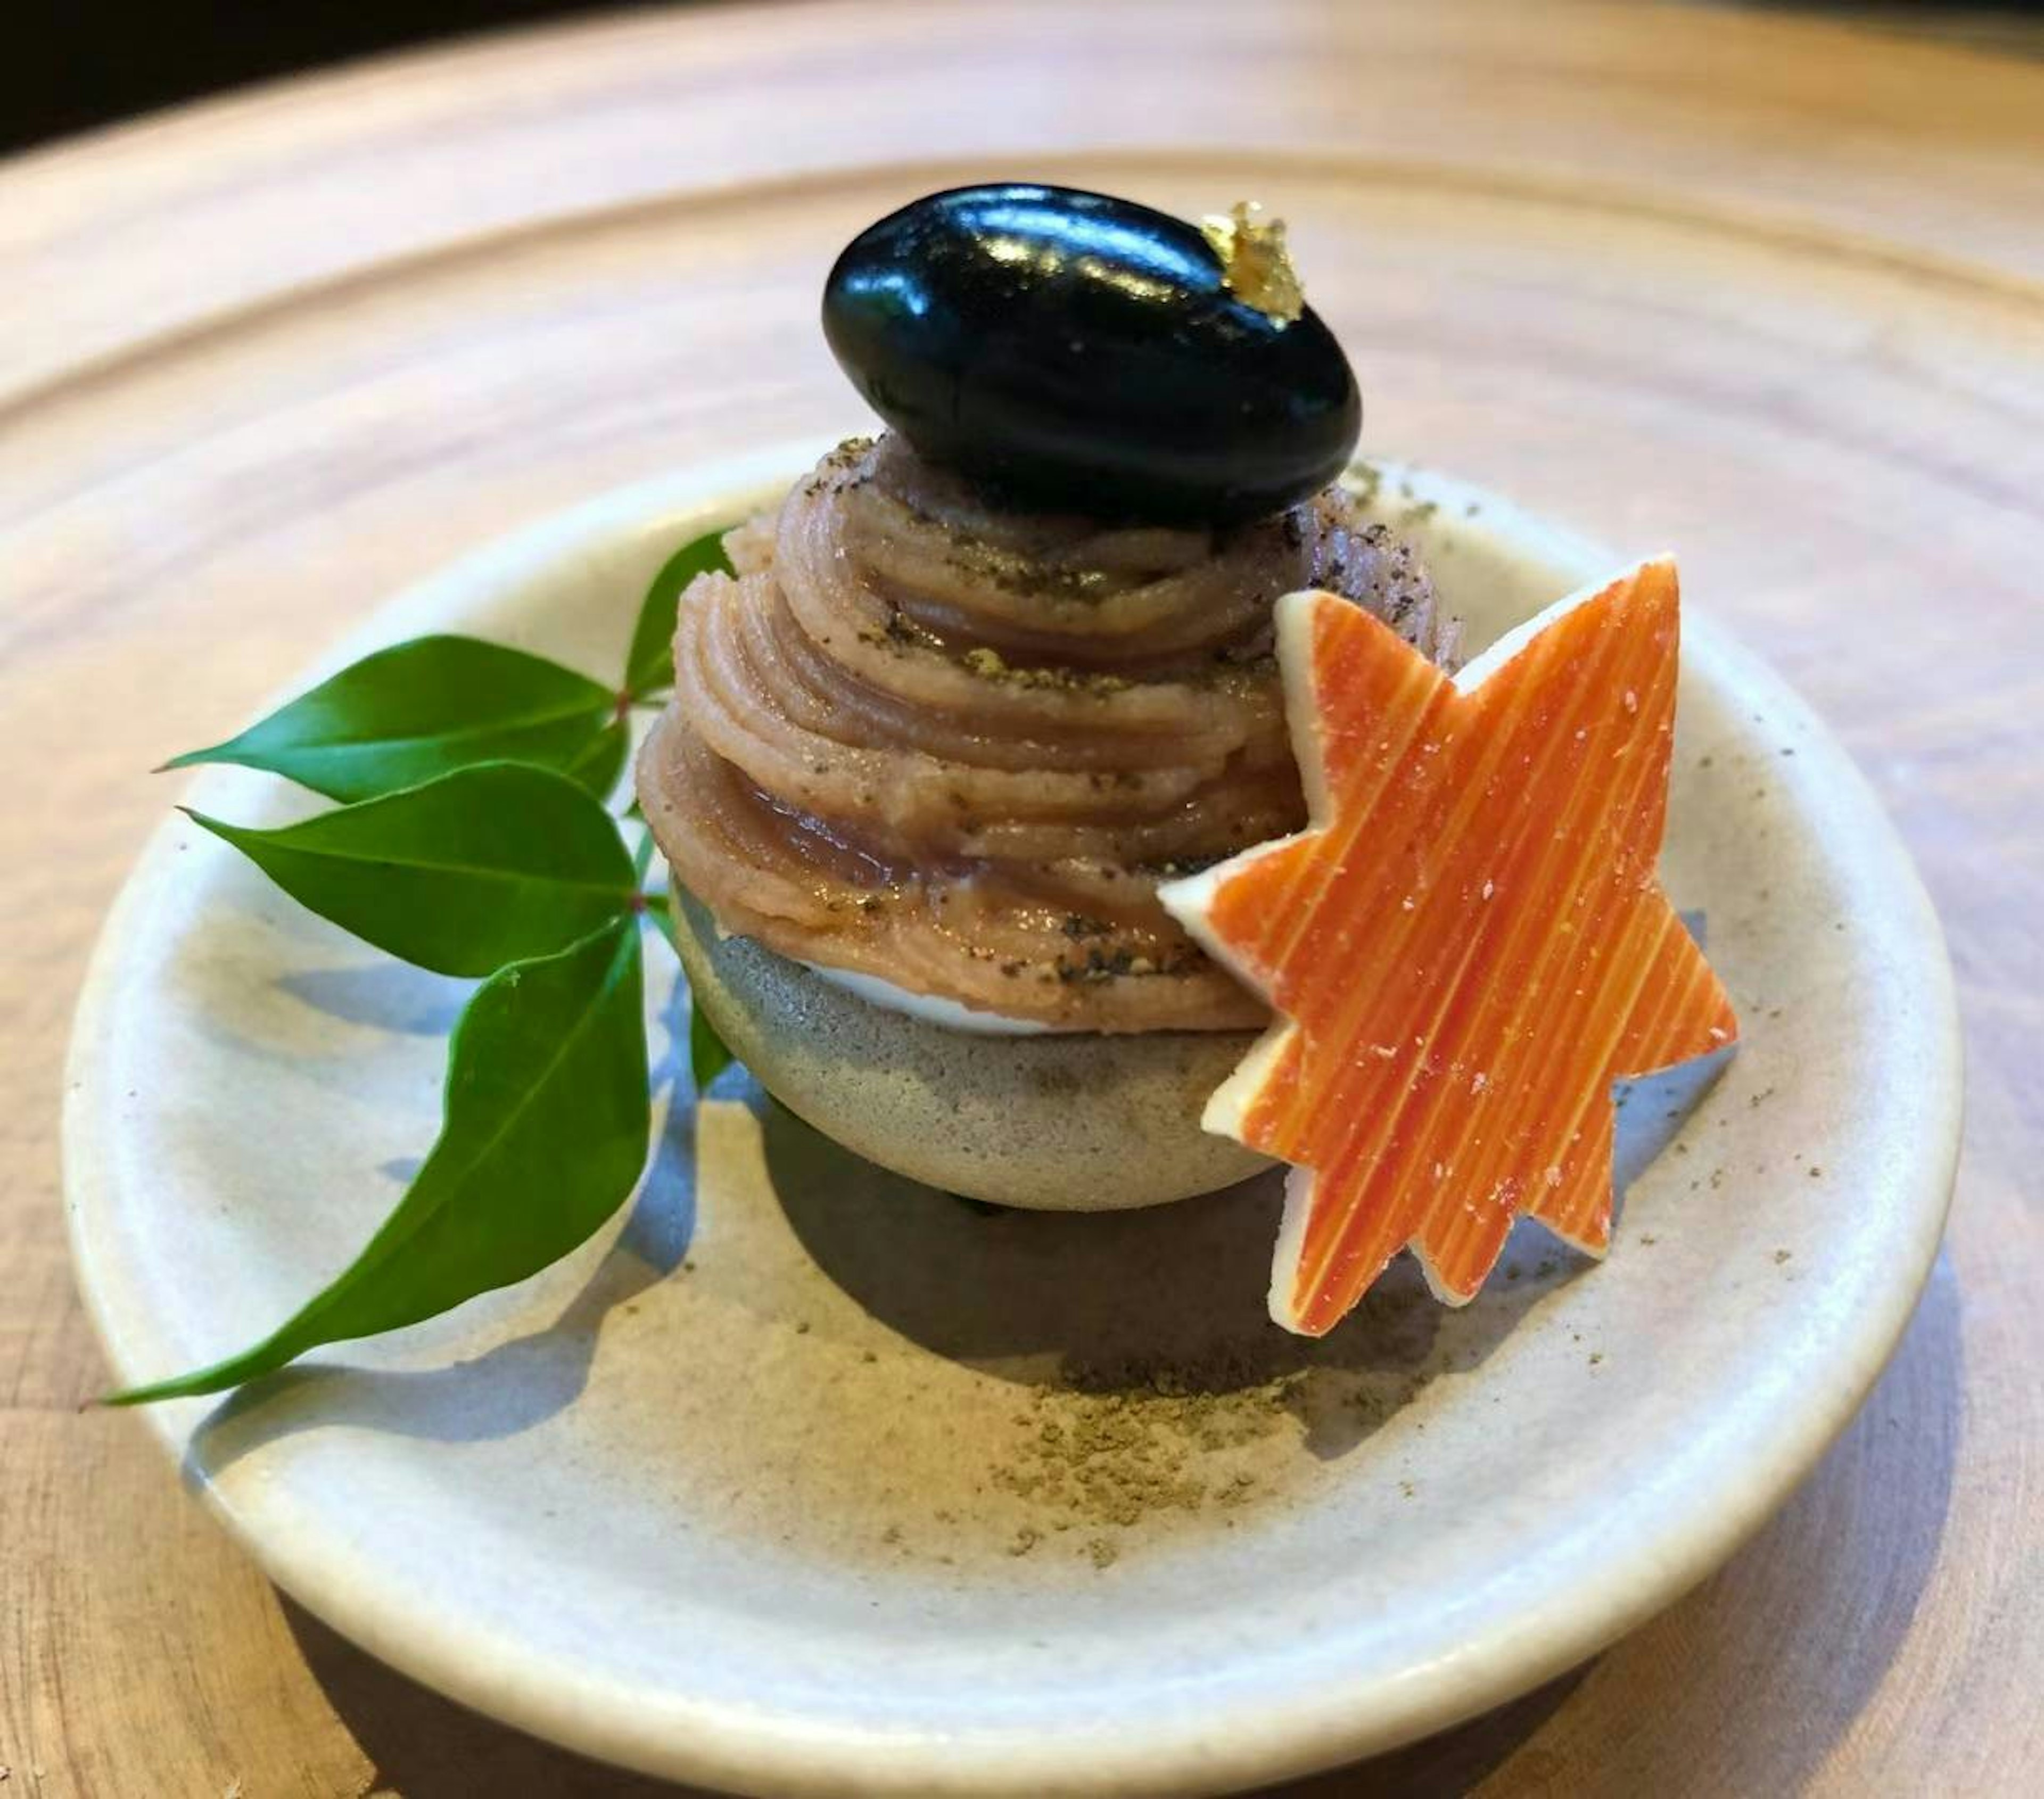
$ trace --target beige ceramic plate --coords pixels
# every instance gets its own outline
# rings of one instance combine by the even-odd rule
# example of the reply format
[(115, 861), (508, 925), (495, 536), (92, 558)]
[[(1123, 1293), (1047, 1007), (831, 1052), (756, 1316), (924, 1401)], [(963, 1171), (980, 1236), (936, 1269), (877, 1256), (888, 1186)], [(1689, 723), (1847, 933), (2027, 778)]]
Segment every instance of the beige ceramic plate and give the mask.
[[(1906, 1320), (1938, 1240), (1958, 1141), (1959, 1057), (1945, 951), (1922, 888), (1864, 785), (1806, 708), (1709, 622), (1706, 594), (1691, 596), (1666, 878), (1679, 905), (1697, 909), (1746, 1024), (1745, 1047), (1714, 1090), (1637, 1092), (1626, 1109), (1632, 1162), (1658, 1131), (1675, 1140), (1630, 1187), (1611, 1262), (1595, 1269), (1523, 1228), (1491, 1292), (1451, 1314), (1397, 1269), (1350, 1322), (1317, 1346), (1283, 1337), (1262, 1313), (1277, 1198), (1267, 1182), (1147, 1213), (987, 1216), (856, 1162), (736, 1082), (697, 1112), (674, 1067), (663, 951), (652, 986), (669, 1109), (650, 1180), (617, 1228), (536, 1282), (388, 1340), (338, 1347), (230, 1402), (180, 1401), (147, 1415), (198, 1490), (284, 1588), (371, 1651), (484, 1712), (619, 1762), (754, 1791), (1060, 1793), (1219, 1790), (1379, 1750), (1500, 1701), (1573, 1663), (1666, 1603), (1727, 1554), (1809, 1467), (1865, 1394)], [(140, 1380), (213, 1359), (267, 1328), (346, 1261), (392, 1202), (433, 1134), (444, 1040), (463, 989), (398, 968), (295, 909), (215, 840), (175, 821), (154, 842), (110, 920), (80, 1007), (67, 1122), (67, 1188), (80, 1276), (118, 1376)], [(638, 590), (667, 548), (789, 478), (787, 456), (613, 497), (491, 548), (398, 602), (333, 659), (427, 628), (471, 629), (601, 671), (619, 666)], [(1379, 504), (1421, 537), (1477, 643), (1616, 559), (1444, 482), (1391, 478)], [(194, 797), (229, 818), (276, 822), (305, 805), (280, 782), (232, 771), (206, 775)]]

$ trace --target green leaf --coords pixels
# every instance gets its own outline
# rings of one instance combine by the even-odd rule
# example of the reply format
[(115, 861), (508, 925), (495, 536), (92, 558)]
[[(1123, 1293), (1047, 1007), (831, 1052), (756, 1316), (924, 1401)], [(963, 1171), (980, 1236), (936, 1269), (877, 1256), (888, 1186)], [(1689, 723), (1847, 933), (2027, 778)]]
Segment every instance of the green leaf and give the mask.
[(665, 894), (651, 894), (642, 896), (645, 916), (679, 956), (676, 928)]
[(357, 801), (407, 788), (459, 767), (502, 759), (582, 772), (585, 785), (606, 794), (616, 779), (623, 740), (617, 693), (553, 662), (516, 649), (459, 636), (432, 636), (398, 644), (361, 659), (228, 741), (172, 759), (165, 769), (227, 762), (279, 773), (332, 799)]
[[(692, 1076), (699, 1096), (722, 1071), (737, 1060), (691, 993), (690, 996), (690, 1051)], [(643, 896), (645, 917), (658, 929), (678, 957), (678, 926), (667, 894), (653, 894)]]
[[(563, 771), (571, 779), (601, 799), (608, 800), (622, 771), (629, 744), (629, 729), (623, 719), (616, 717)], [(521, 756), (506, 759), (524, 762), (531, 759)]]
[(240, 849), (294, 899), (357, 936), (417, 965), (449, 975), (486, 976), (514, 959), (552, 953), (629, 909), (636, 888), (630, 859), (615, 822), (595, 797), (563, 775), (517, 763), (496, 763), (458, 771), (407, 790), (336, 809), (281, 829), (248, 829), (190, 811), (193, 821)]
[(632, 1192), (644, 1163), (651, 1121), (639, 936), (634, 920), (609, 923), (558, 954), (507, 967), (477, 991), (457, 1025), (451, 1045), (443, 1131), (404, 1198), (350, 1267), (270, 1336), (243, 1353), (185, 1375), (110, 1395), (108, 1404), (130, 1405), (221, 1391), (279, 1368), (311, 1347), (398, 1328), (445, 1311), (480, 1294), (527, 1278), (584, 1242)]
[(736, 1059), (703, 1010), (691, 995), (690, 1048), (691, 1070), (698, 1095), (706, 1090), (712, 1082)]
[(643, 602), (632, 637), (624, 686), (634, 699), (642, 698), (672, 685), (671, 647), (682, 593), (698, 575), (710, 571), (733, 572), (723, 547), (724, 530), (720, 529), (693, 540), (675, 552), (655, 575)]

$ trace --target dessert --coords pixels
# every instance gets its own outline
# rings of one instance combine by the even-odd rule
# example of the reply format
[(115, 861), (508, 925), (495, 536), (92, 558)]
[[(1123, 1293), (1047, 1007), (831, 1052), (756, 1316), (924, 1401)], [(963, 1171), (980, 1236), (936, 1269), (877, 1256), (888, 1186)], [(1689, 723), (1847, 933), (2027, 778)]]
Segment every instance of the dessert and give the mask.
[(862, 390), (895, 429), (840, 446), (765, 517), (728, 535), (734, 575), (699, 579), (680, 609), (674, 700), (640, 760), (641, 799), (697, 928), (683, 936), (700, 1001), (736, 1051), (790, 1105), (862, 1152), (920, 1178), (1013, 1204), (1145, 1204), (1239, 1179), (1262, 1160), (1199, 1129), (1203, 1098), (1269, 1017), (1264, 1004), (1210, 961), (1156, 901), (1156, 886), (1306, 821), (1273, 654), (1272, 604), (1287, 590), (1324, 587), (1368, 608), (1428, 658), (1451, 664), (1455, 638), (1415, 556), (1336, 484), (1359, 430), (1361, 402), (1345, 358), (1316, 314), (1275, 317), (1229, 290), (1231, 263), (1198, 228), (1124, 202), (1050, 188), (1006, 186), (936, 195), (880, 222), (846, 250), (826, 293), (826, 331)]
[(1201, 954), (1155, 901), (1155, 886), (1305, 821), (1272, 649), (1272, 603), (1288, 590), (1326, 588), (1374, 611), (1430, 657), (1449, 644), (1422, 571), (1337, 490), (1225, 530), (1124, 524), (999, 506), (893, 436), (842, 446), (790, 494), (774, 519), (753, 521), (726, 540), (736, 576), (704, 576), (687, 593), (675, 639), (677, 694), (648, 781), (665, 805), (655, 828), (683, 885), (726, 925), (784, 955), (960, 1008), (985, 1026), (1120, 1032), (1256, 1028), (1266, 1009)]
[[(725, 543), (733, 572), (701, 575), (683, 595), (674, 640), (675, 694), (639, 760), (640, 801), (682, 895), (680, 945), (698, 1005), (770, 1091), (848, 1147), (918, 1178), (1008, 1205), (1101, 1208), (1174, 1199), (1235, 1180), (1275, 1155), (1296, 1165), (1272, 1309), (1291, 1328), (1324, 1330), (1408, 1241), (1446, 1297), (1469, 1297), (1521, 1209), (1597, 1248), (1608, 1207), (1608, 1082), (1729, 1040), (1731, 1012), (1654, 885), (1674, 676), (1674, 579), (1658, 564), (1554, 620), (1489, 682), (1456, 685), (1457, 634), (1417, 556), (1341, 482), (1360, 429), (1362, 402), (1341, 348), (1301, 297), (1278, 228), (1242, 208), (1201, 228), (1100, 194), (1011, 184), (934, 194), (878, 223), (840, 257), (824, 296), (826, 336), (888, 431), (844, 443)], [(1603, 967), (1645, 984), (1622, 991), (1584, 975), (1566, 913), (1578, 905), (1616, 946)], [(1496, 1062), (1497, 1133), (1439, 1100), (1436, 1079), (1484, 1082)], [(1462, 877), (1491, 854), (1542, 886), (1509, 908)], [(1538, 803), (1488, 846), (1473, 831), (1517, 778)], [(1367, 737), (1391, 771), (1365, 804), (1343, 759)], [(1677, 1007), (1647, 1028), (1637, 994), (1686, 979)], [(1571, 705), (1598, 721), (1553, 752), (1546, 733)], [(1580, 982), (1573, 1002), (1526, 1010), (1541, 980)], [(1486, 1172), (1481, 1194), (1451, 1174), (1450, 1148)], [(1566, 855), (1526, 850), (1543, 828)]]

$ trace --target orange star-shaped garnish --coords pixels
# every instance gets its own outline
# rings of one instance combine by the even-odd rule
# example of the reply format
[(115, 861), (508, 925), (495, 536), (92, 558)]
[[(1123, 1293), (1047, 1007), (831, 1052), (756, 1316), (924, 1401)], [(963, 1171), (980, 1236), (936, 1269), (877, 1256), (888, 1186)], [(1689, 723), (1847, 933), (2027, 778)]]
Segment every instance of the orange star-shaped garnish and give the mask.
[(1344, 1317), (1401, 1247), (1412, 1247), (1438, 1297), (1458, 1305), (1475, 1295), (1522, 1211), (1592, 1254), (1608, 1247), (1616, 1080), (1669, 1067), (1732, 1042), (1738, 1028), (1727, 995), (1658, 885), (1678, 662), (1679, 592), (1673, 561), (1659, 559), (1549, 609), (1451, 678), (1364, 610), (1324, 592), (1293, 594), (1278, 602), (1278, 640), (1294, 745), (1311, 805), (1312, 826), (1163, 890), (1164, 901), (1211, 953), (1270, 998), (1280, 1019), (1207, 1106), (1205, 1126), (1293, 1164), (1274, 1270), (1271, 1313), (1287, 1328), (1319, 1336)]

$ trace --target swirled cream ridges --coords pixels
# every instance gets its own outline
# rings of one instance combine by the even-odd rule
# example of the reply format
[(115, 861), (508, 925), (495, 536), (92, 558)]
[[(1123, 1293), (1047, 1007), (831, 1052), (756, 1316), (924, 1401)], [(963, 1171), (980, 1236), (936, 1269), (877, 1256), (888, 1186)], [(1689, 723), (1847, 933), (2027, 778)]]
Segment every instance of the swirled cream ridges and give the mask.
[(703, 576), (684, 595), (675, 640), (676, 696), (643, 755), (640, 786), (648, 817), (677, 876), (724, 926), (782, 953), (1016, 1020), (1101, 1032), (1242, 1028), (1264, 1022), (1263, 1006), (1194, 947), (1155, 899), (1156, 883), (1302, 825), (1306, 817), (1272, 652), (1271, 605), (1284, 592), (1323, 587), (1369, 608), (1437, 663), (1452, 657), (1454, 634), (1412, 553), (1339, 490), (1229, 531), (1108, 526), (1078, 517), (1002, 511), (891, 437), (843, 444), (793, 490), (779, 509), (729, 534), (735, 577)]

